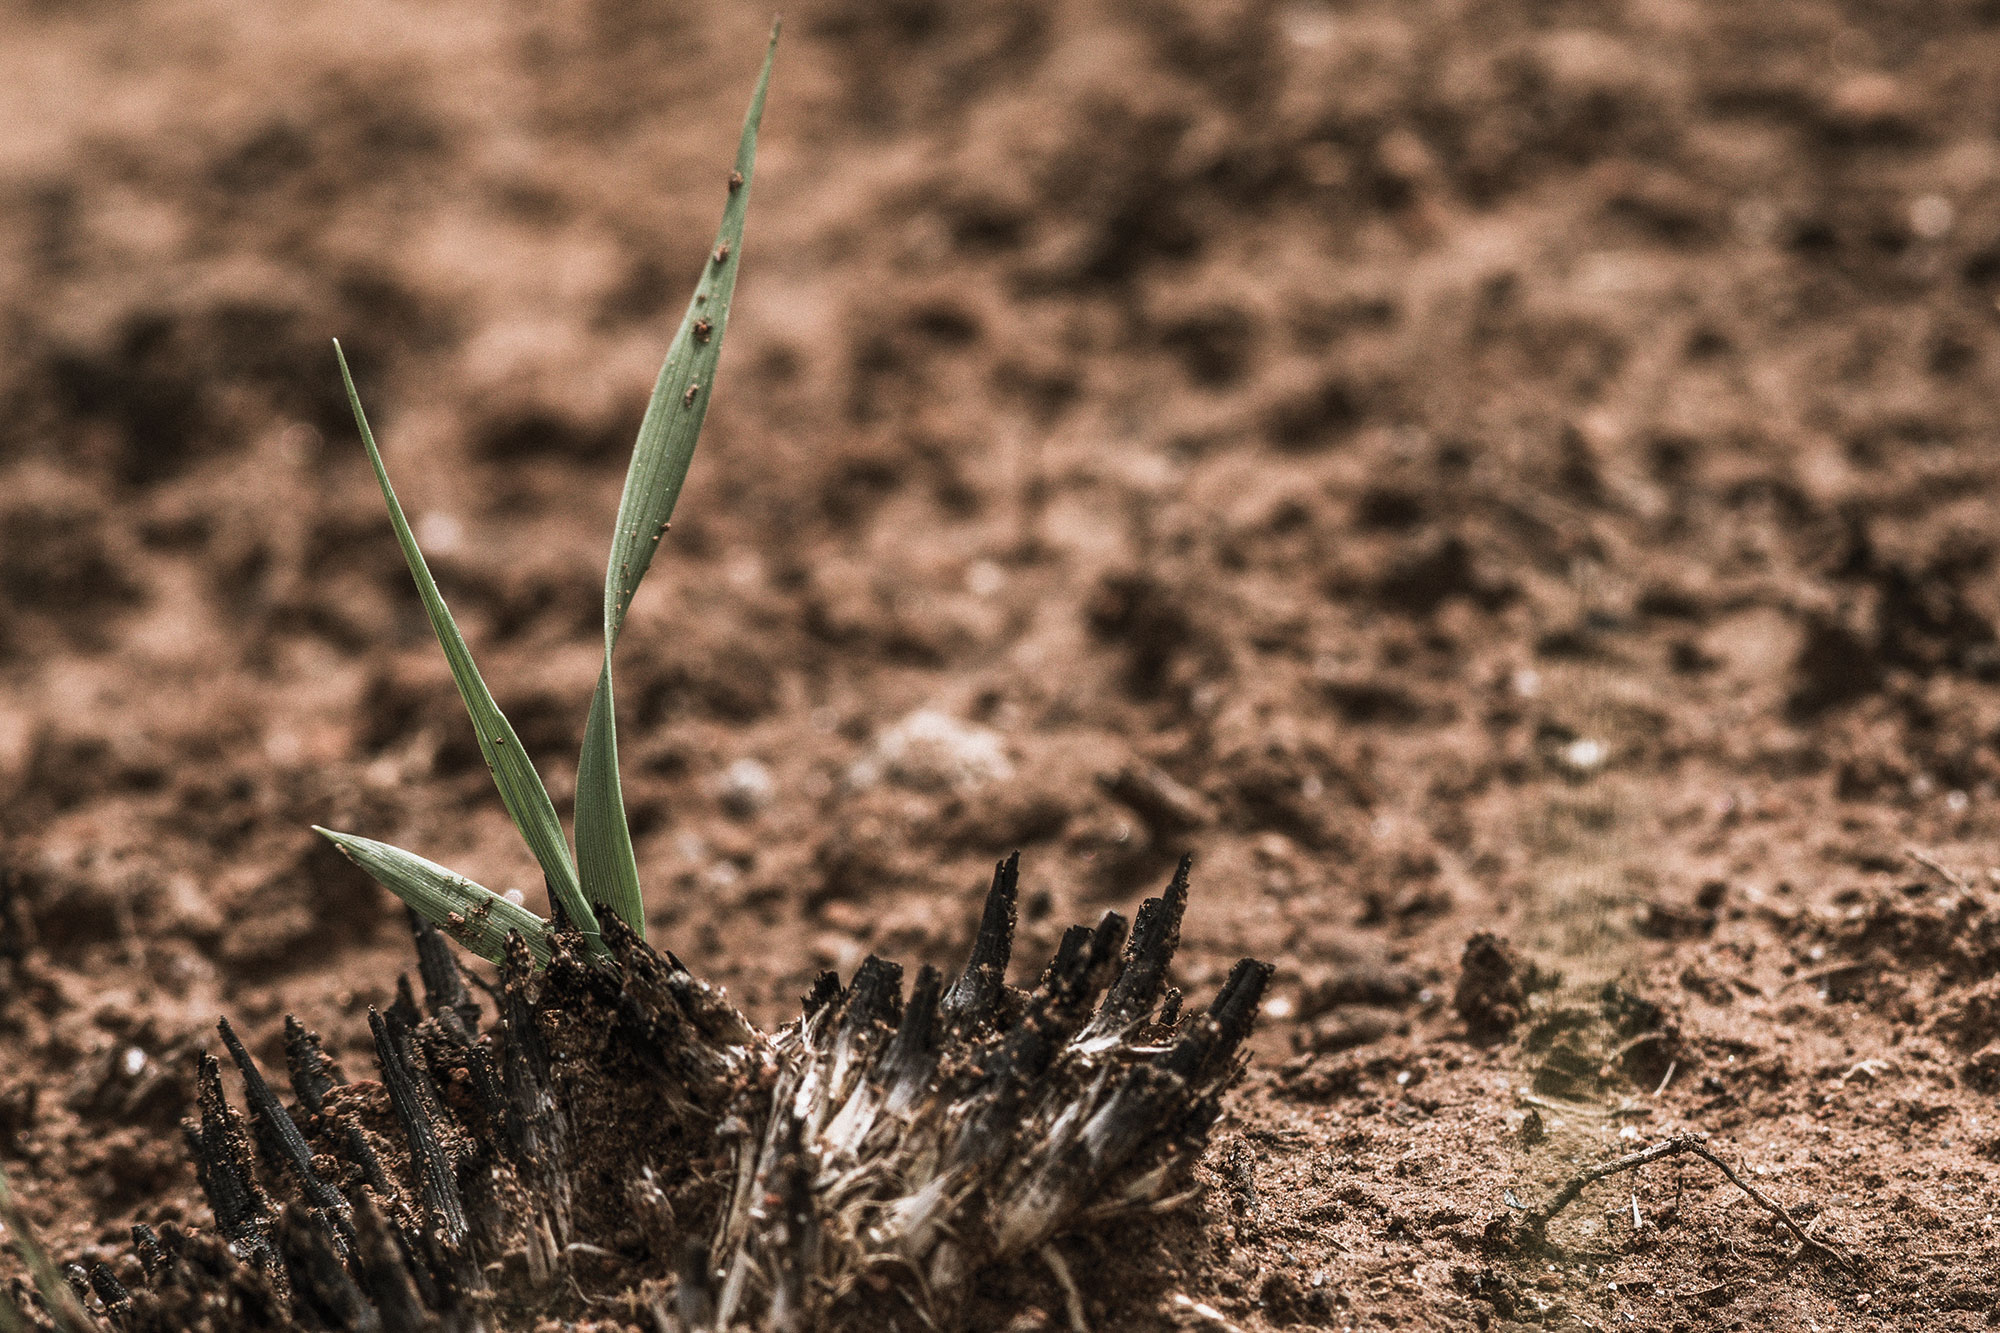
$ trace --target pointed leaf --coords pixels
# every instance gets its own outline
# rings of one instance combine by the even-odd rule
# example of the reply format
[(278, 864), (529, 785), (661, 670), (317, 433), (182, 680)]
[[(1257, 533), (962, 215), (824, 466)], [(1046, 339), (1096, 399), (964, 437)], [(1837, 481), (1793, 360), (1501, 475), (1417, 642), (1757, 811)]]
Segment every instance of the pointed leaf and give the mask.
[(629, 825), (624, 808), (615, 730), (615, 703), (608, 660), (603, 667), (590, 704), (577, 779), (575, 813), (575, 830), (579, 875), (591, 895), (644, 937), (645, 909)]
[(473, 725), (479, 745), (512, 820), (539, 863), (553, 892), (570, 918), (597, 948), (598, 933), (595, 917), (582, 892), (562, 828), (544, 785), (515, 733), (482, 680), (468, 648), (436, 586), (390, 482), (343, 353), (336, 340), (335, 349), (354, 416), (389, 511), (392, 526)]
[(637, 933), (645, 934), (644, 907), (622, 796), (617, 754), (611, 658), (627, 609), (665, 534), (695, 448), (710, 397), (733, 297), (759, 129), (778, 37), (776, 26), (745, 120), (720, 227), (692, 299), (662, 367), (642, 422), (623, 491), (607, 570), (604, 599), (605, 657), (589, 714), (579, 769), (576, 802), (577, 857), (584, 893), (591, 901), (607, 904)]
[(551, 955), (549, 924), (529, 910), (440, 865), (388, 844), (315, 826), (315, 831), (329, 839), (343, 854), (433, 924), (471, 951), (496, 964), (504, 962), (507, 935), (519, 931), (538, 963), (546, 963)]

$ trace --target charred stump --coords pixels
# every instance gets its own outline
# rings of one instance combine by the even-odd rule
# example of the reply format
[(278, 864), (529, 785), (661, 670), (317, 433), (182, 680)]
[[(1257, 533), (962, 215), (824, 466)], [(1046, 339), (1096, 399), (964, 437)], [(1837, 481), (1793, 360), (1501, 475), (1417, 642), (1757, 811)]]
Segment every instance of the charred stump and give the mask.
[(1242, 1055), (1270, 969), (1245, 959), (1205, 1009), (1188, 1013), (1167, 980), (1187, 896), (1187, 863), (1130, 929), (1119, 914), (1070, 930), (1032, 990), (1009, 986), (1018, 863), (998, 866), (969, 961), (955, 978), (869, 958), (846, 984), (822, 974), (794, 1023), (765, 1034), (685, 967), (603, 912), (605, 958), (565, 931), (543, 970), (514, 939), (488, 1021), (442, 937), (414, 917), (421, 999), (405, 981), (391, 1007), (369, 1014), (378, 1080), (349, 1083), (310, 1033), (288, 1019), (284, 1045), (293, 1104), (288, 1107), (225, 1020), (219, 1035), (246, 1088), (242, 1111), (226, 1098), (218, 1060), (203, 1055), (186, 1140), (214, 1219), (213, 1233), (139, 1227), (118, 1266), (72, 1267), (72, 1284), (94, 1320), (119, 1333), (306, 1333), (471, 1333), (607, 1320), (684, 1333), (730, 1330), (930, 1329), (947, 1325), (980, 1269), (1028, 1255), (1069, 1230), (1144, 1211), (1184, 1189)]

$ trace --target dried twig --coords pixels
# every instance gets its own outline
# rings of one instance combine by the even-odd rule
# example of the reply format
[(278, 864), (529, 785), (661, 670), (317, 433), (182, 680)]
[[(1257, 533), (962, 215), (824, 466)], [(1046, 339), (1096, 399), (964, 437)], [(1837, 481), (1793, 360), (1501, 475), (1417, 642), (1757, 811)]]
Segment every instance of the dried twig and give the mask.
[(1852, 1269), (1856, 1262), (1837, 1247), (1812, 1237), (1784, 1208), (1742, 1177), (1704, 1144), (1701, 1134), (1679, 1134), (1634, 1152), (1582, 1170), (1569, 1180), (1548, 1204), (1529, 1215), (1530, 1223), (1539, 1234), (1556, 1214), (1575, 1200), (1588, 1185), (1617, 1173), (1632, 1170), (1667, 1157), (1691, 1153), (1714, 1165), (1729, 1181), (1776, 1218), (1799, 1241), (1802, 1253), (1809, 1249)]
[(1843, 976), (1868, 970), (1875, 965), (1869, 960), (1863, 959), (1834, 964), (1792, 977), (1778, 988), (1780, 993), (1794, 986), (1803, 985), (1813, 986)]
[(1963, 877), (1945, 866), (1931, 855), (1915, 847), (1905, 847), (1905, 854), (1918, 864), (1933, 871), (1961, 892), (1970, 893), (1972, 888)]

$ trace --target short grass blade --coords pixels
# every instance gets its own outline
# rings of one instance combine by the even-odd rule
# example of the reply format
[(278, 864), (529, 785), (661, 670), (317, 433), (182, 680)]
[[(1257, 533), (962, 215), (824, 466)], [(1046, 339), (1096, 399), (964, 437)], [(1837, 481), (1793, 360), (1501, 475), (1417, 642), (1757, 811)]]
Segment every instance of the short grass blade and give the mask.
[(503, 964), (508, 933), (520, 932), (538, 963), (546, 963), (551, 955), (550, 925), (532, 912), (431, 861), (388, 844), (315, 826), (315, 831), (329, 839), (341, 852), (446, 934), (471, 951), (496, 964)]
[[(100, 1325), (88, 1315), (42, 1246), (30, 1223), (16, 1201), (4, 1173), (0, 1170), (0, 1221), (29, 1272), (36, 1289), (60, 1333), (99, 1333)], [(4, 1291), (0, 1291), (0, 1329), (25, 1329), (33, 1328)]]
[(618, 766), (612, 657), (627, 609), (663, 538), (691, 462), (711, 393), (735, 287), (759, 129), (778, 37), (776, 26), (746, 117), (715, 244), (661, 370), (642, 421), (623, 492), (607, 569), (604, 598), (605, 656), (587, 722), (576, 794), (576, 845), (583, 890), (590, 901), (607, 905), (643, 936), (644, 906), (623, 800)]
[(536, 858), (563, 910), (596, 948), (600, 948), (595, 916), (579, 885), (576, 871), (560, 822), (536, 769), (481, 678), (468, 648), (436, 586), (399, 503), (359, 399), (347, 362), (336, 340), (335, 349), (353, 413), (390, 514), (393, 529), (475, 729), (479, 745), (512, 820)]

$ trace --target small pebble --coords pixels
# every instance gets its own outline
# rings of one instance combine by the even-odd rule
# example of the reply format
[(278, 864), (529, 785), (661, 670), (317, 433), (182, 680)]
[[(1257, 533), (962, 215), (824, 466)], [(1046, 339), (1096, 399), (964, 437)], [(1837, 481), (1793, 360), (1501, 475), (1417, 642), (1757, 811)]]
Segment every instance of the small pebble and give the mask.
[(936, 709), (923, 709), (910, 714), (881, 735), (869, 752), (850, 769), (849, 782), (858, 787), (870, 787), (885, 779), (919, 790), (969, 790), (1011, 777), (1014, 771), (999, 733), (962, 721)]
[(745, 757), (732, 762), (719, 779), (717, 795), (724, 810), (732, 816), (743, 819), (753, 818), (770, 805), (776, 794), (776, 782), (768, 767), (756, 759)]

